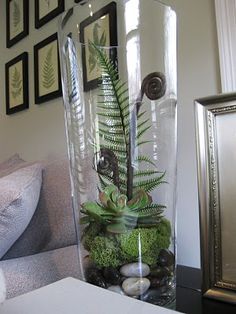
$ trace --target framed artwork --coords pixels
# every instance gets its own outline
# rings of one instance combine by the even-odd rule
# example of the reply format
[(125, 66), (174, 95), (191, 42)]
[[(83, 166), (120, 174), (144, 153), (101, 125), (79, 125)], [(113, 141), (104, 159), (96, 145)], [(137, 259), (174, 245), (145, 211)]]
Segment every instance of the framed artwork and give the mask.
[(29, 0), (6, 0), (6, 44), (7, 48), (9, 48), (15, 44), (23, 38), (28, 35), (29, 31)]
[(202, 291), (204, 297), (215, 299), (236, 304), (236, 244), (235, 240), (236, 234), (236, 213), (235, 209), (236, 197), (236, 183), (235, 179), (236, 175), (236, 143), (235, 139), (236, 129), (236, 93), (231, 93), (199, 99), (195, 101), (196, 124), (197, 146), (198, 172), (198, 184), (200, 211), (201, 256), (202, 258), (203, 284)]
[(58, 43), (57, 32), (34, 46), (34, 63), (35, 99), (36, 104), (42, 103), (60, 96), (62, 95), (59, 58)]
[(5, 71), (6, 105), (6, 114), (9, 115), (14, 113), (29, 108), (28, 91), (28, 54), (29, 53), (25, 52), (8, 62), (5, 66)]
[(35, 28), (39, 28), (64, 11), (64, 0), (35, 0)]
[[(84, 44), (82, 50), (83, 81), (84, 83), (84, 91), (88, 91), (98, 86), (98, 80), (101, 74), (97, 62), (96, 52), (93, 47), (89, 43), (91, 42), (100, 47), (106, 47), (117, 46), (117, 24), (116, 3), (112, 2), (106, 6), (102, 8), (91, 16), (84, 20), (80, 25), (80, 42)], [(109, 57), (116, 63), (117, 61), (117, 57), (116, 48), (106, 49)]]

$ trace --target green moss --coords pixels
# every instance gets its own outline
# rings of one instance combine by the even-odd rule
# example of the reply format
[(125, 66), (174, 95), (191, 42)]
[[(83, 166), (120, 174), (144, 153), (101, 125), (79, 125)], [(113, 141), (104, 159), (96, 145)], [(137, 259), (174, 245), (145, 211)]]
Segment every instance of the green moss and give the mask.
[(116, 267), (122, 264), (121, 258), (122, 254), (121, 255), (120, 249), (116, 242), (114, 237), (101, 236), (97, 236), (92, 243), (90, 252), (91, 254), (91, 259), (100, 267), (110, 267), (108, 266)]
[(93, 222), (94, 223), (91, 223), (85, 228), (84, 233), (82, 239), (83, 244), (85, 249), (89, 251), (91, 248), (91, 246), (95, 238), (99, 233), (101, 229), (101, 225), (97, 223)]
[(170, 244), (171, 228), (169, 221), (165, 219), (163, 219), (160, 224), (156, 227), (148, 228), (138, 228), (126, 233), (119, 236), (121, 249), (125, 256), (128, 261), (141, 259), (144, 263), (151, 265), (156, 264), (157, 259), (160, 249), (164, 248), (168, 248)]
[[(98, 267), (108, 267), (110, 266), (117, 267), (129, 262), (134, 262), (141, 258), (142, 262), (152, 265), (156, 263), (160, 249), (164, 248), (168, 248), (170, 244), (171, 230), (170, 221), (163, 219), (156, 227), (144, 228), (138, 228), (122, 234), (114, 235), (101, 233), (101, 231), (96, 225), (92, 225), (87, 229), (83, 238), (84, 245), (90, 252), (90, 257)], [(99, 229), (100, 233), (98, 235)]]
[(169, 221), (170, 220), (168, 220), (164, 218), (163, 218), (160, 224), (157, 225), (157, 230), (158, 234), (160, 234), (161, 235), (169, 238), (171, 235), (171, 225)]

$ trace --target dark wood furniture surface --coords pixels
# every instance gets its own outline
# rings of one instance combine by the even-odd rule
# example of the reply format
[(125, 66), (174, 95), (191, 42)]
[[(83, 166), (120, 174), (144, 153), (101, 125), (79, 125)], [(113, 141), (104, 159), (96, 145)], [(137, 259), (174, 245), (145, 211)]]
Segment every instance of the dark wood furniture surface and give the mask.
[(201, 288), (201, 270), (199, 269), (183, 266), (178, 265), (177, 270), (177, 295), (176, 310), (184, 313), (191, 314), (236, 314), (236, 305), (231, 304), (213, 300), (202, 297)]

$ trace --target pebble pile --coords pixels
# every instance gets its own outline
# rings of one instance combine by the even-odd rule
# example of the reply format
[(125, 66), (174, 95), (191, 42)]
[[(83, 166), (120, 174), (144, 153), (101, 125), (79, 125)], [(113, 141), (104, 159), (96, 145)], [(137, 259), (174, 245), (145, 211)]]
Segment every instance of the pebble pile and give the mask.
[(86, 276), (88, 282), (98, 286), (120, 294), (129, 296), (140, 299), (147, 302), (159, 305), (163, 305), (163, 294), (167, 299), (169, 290), (170, 292), (173, 284), (173, 274), (175, 261), (173, 253), (167, 249), (162, 249), (159, 254), (156, 265), (150, 268), (150, 266), (144, 263), (140, 262), (128, 263), (119, 268), (108, 267), (101, 270), (94, 267), (87, 269)]

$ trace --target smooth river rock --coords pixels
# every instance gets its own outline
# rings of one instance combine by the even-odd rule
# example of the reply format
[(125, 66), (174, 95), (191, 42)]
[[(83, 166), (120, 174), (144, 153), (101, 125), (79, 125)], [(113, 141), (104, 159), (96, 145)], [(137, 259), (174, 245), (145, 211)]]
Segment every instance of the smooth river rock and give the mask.
[(146, 278), (128, 278), (122, 283), (122, 287), (125, 293), (130, 296), (137, 296), (141, 295), (147, 291), (149, 289), (150, 285), (150, 281)]
[(128, 277), (145, 277), (149, 275), (150, 271), (150, 269), (148, 265), (144, 263), (140, 263), (136, 262), (138, 263), (132, 263), (124, 265), (120, 268), (120, 272), (123, 276)]

